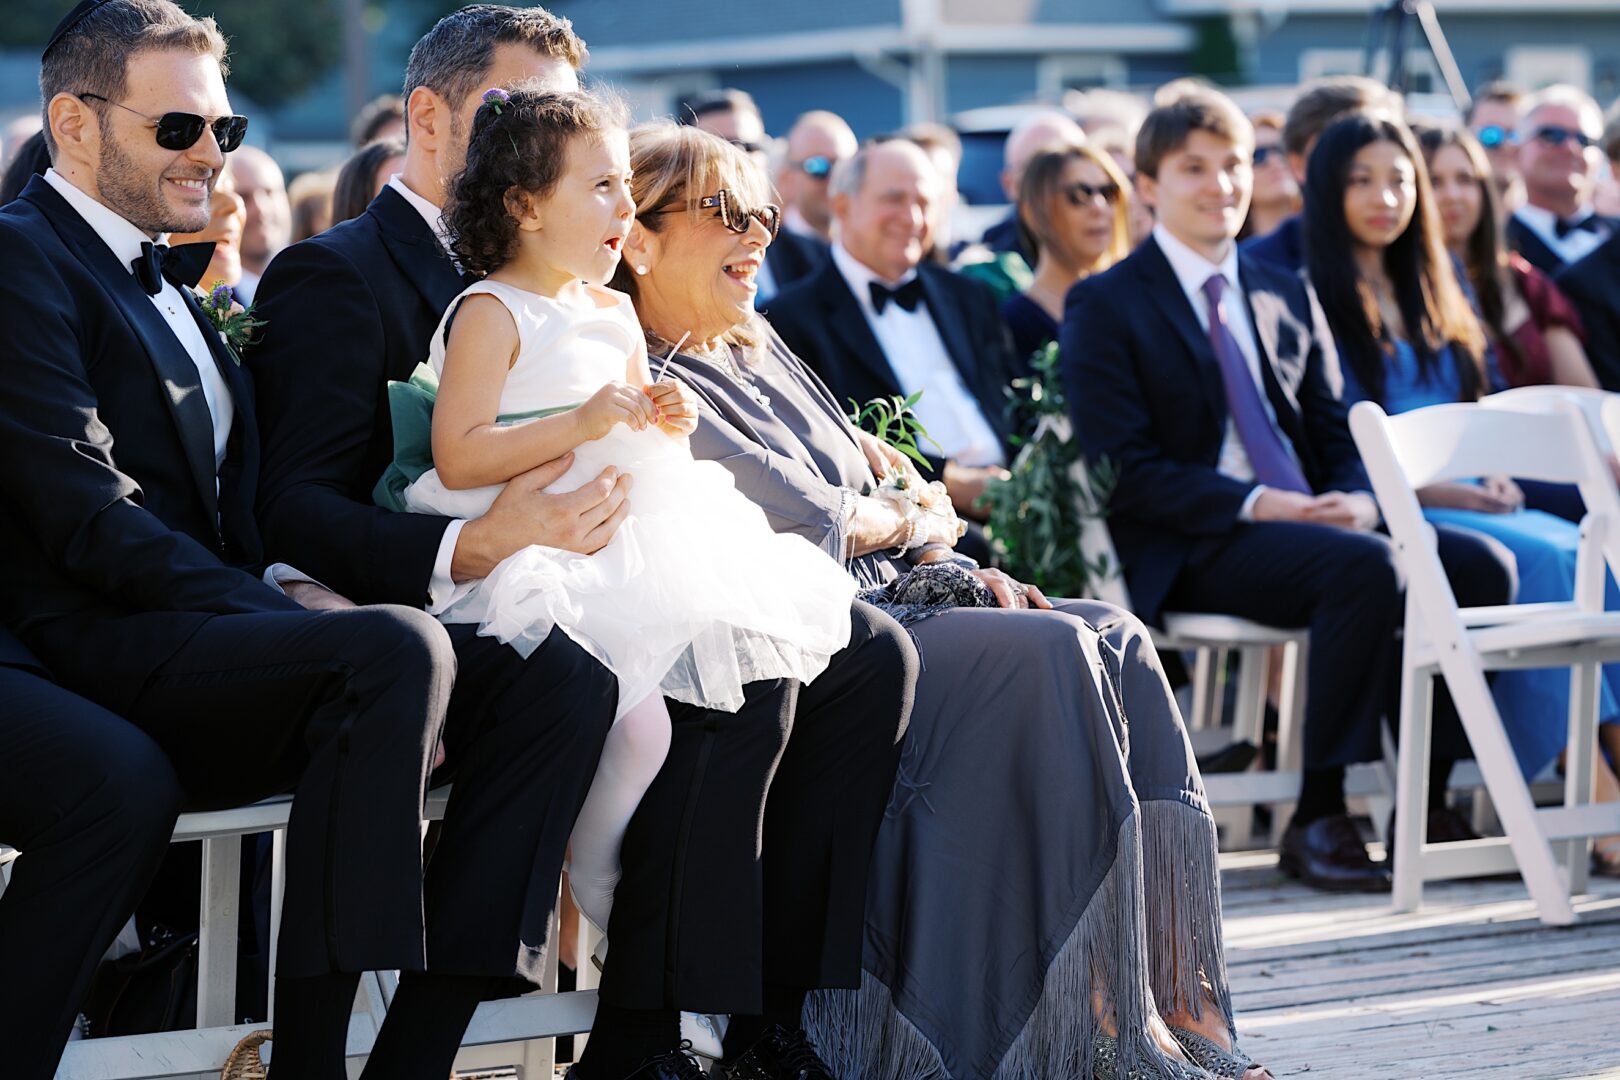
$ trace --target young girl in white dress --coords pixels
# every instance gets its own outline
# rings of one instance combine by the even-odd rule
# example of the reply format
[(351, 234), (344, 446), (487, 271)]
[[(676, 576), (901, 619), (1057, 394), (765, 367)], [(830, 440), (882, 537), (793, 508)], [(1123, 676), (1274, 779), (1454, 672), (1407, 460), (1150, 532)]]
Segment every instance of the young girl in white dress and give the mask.
[(628, 297), (600, 285), (612, 275), (633, 219), (627, 135), (620, 110), (589, 95), (490, 90), (475, 116), (465, 169), (455, 182), (445, 217), (453, 250), (464, 270), (485, 275), (454, 301), (434, 337), (429, 363), (441, 379), (432, 419), (433, 467), (405, 490), (404, 502), (415, 511), (473, 519), (486, 511), (508, 480), (570, 452), (573, 465), (548, 491), (572, 491), (610, 466), (633, 477), (630, 512), (607, 545), (591, 556), (535, 545), (511, 555), (440, 616), (447, 622), (471, 623), (528, 656), (558, 627), (615, 673), (619, 681), (618, 714), (570, 841), (570, 882), (582, 912), (601, 928), (607, 926), (624, 829), (667, 754), (671, 732), (663, 697), (733, 712), (742, 704), (744, 683), (783, 678), (812, 681), (849, 639), (853, 581), (805, 539), (773, 533), (762, 511), (736, 491), (724, 467), (692, 459), (686, 438), (698, 423), (694, 398), (679, 382), (652, 378), (642, 331)]

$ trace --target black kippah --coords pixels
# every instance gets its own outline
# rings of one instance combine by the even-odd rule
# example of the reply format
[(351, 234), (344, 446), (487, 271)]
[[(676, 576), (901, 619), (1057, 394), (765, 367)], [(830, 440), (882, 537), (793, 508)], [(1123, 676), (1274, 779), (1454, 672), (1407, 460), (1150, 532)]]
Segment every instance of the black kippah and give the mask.
[(58, 44), (60, 40), (74, 30), (93, 12), (112, 0), (81, 0), (57, 26), (41, 54), (42, 59)]

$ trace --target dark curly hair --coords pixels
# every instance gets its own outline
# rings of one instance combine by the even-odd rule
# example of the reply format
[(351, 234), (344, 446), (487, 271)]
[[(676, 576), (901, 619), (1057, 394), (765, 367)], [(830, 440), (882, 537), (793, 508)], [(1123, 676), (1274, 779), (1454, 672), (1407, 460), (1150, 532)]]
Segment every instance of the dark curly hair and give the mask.
[(626, 127), (626, 111), (619, 101), (583, 92), (546, 92), (520, 89), (509, 92), (490, 90), (475, 115), (464, 168), (452, 181), (443, 216), (452, 250), (464, 270), (484, 277), (509, 261), (517, 250), (517, 215), (522, 209), (521, 195), (545, 196), (554, 189), (566, 168), (569, 139), (580, 134), (597, 134)]

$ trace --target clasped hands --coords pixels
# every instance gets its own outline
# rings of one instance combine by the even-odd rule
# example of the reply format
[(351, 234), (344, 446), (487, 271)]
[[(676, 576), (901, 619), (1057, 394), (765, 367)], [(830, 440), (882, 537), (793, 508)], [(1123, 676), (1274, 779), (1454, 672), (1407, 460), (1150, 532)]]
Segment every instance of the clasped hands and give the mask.
[(1254, 522), (1290, 522), (1319, 524), (1358, 530), (1370, 530), (1376, 527), (1381, 517), (1375, 499), (1363, 492), (1329, 492), (1319, 495), (1310, 495), (1278, 488), (1265, 488), (1255, 502), (1251, 511)]
[(608, 382), (574, 411), (575, 422), (582, 442), (603, 438), (615, 426), (622, 423), (636, 432), (654, 426), (675, 438), (690, 435), (697, 425), (696, 399), (690, 390), (678, 381), (666, 379), (644, 386), (637, 386), (623, 382)]

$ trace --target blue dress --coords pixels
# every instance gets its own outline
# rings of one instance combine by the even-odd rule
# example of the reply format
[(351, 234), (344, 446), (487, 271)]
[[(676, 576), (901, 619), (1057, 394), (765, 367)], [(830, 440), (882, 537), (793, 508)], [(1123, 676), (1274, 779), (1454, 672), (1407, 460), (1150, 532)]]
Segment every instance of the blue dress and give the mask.
[[(1523, 510), (1506, 514), (1444, 508), (1424, 508), (1425, 517), (1432, 522), (1462, 527), (1492, 536), (1507, 546), (1517, 561), (1519, 584), (1517, 603), (1569, 601), (1573, 595), (1579, 531), (1577, 524), (1538, 510)], [(1525, 778), (1534, 779), (1566, 745), (1570, 676), (1567, 668), (1496, 672), (1492, 682), (1494, 697)], [(1460, 383), (1448, 348), (1428, 372), (1421, 371), (1410, 343), (1401, 341), (1387, 363), (1383, 407), (1391, 416), (1418, 408), (1460, 400)], [(1620, 722), (1620, 664), (1604, 665), (1599, 712), (1602, 723)], [(1370, 398), (1347, 365), (1345, 395), (1348, 403)], [(1606, 608), (1620, 611), (1620, 592), (1611, 576), (1607, 585)]]

